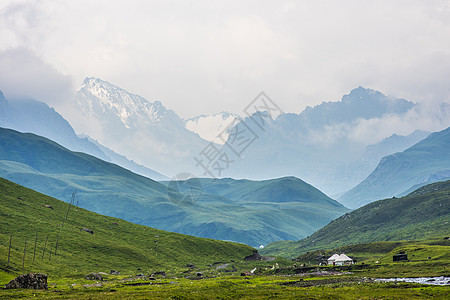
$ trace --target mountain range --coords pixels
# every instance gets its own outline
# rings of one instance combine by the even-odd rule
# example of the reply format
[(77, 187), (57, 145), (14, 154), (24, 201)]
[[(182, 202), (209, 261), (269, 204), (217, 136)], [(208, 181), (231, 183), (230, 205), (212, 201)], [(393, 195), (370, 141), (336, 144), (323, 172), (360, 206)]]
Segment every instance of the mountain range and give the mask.
[[(44, 103), (31, 99), (8, 101), (0, 92), (0, 126), (17, 130), (12, 132), (1, 128), (0, 173), (4, 177), (62, 200), (68, 200), (73, 190), (78, 190), (81, 206), (94, 211), (162, 229), (199, 236), (242, 242), (254, 246), (281, 240), (295, 240), (306, 236), (348, 211), (346, 207), (357, 208), (372, 201), (388, 197), (404, 195), (420, 186), (449, 177), (448, 154), (448, 129), (425, 138), (430, 133), (417, 130), (406, 136), (394, 134), (372, 144), (364, 143), (354, 138), (355, 131), (361, 123), (381, 120), (387, 116), (403, 117), (418, 106), (412, 102), (385, 96), (379, 92), (361, 87), (353, 90), (337, 102), (325, 102), (314, 107), (308, 107), (300, 114), (282, 114), (273, 119), (269, 111), (258, 111), (244, 118), (226, 112), (184, 120), (157, 101), (152, 102), (98, 78), (87, 78), (72, 102), (75, 108), (69, 117), (79, 135), (61, 115)], [(198, 177), (187, 180), (177, 175), (172, 181), (154, 169), (171, 176), (181, 173), (195, 173)], [(330, 198), (325, 194), (337, 196), (343, 205)], [(34, 133), (38, 135), (22, 134), (16, 131)]]
[[(261, 112), (241, 118), (235, 114), (224, 112), (207, 116), (202, 115), (184, 121), (174, 112), (165, 108), (160, 101), (150, 101), (103, 80), (91, 77), (86, 78), (74, 99), (71, 114), (66, 116), (77, 132), (85, 134), (105, 146), (145, 166), (172, 177), (180, 173), (188, 172), (200, 177), (206, 176), (220, 178), (227, 177), (260, 180), (288, 176), (299, 177), (317, 187), (329, 195), (340, 196), (366, 178), (375, 168), (378, 162), (383, 156), (405, 150), (427, 135), (415, 133), (404, 139), (393, 137), (390, 143), (379, 143), (382, 139), (373, 138), (363, 142), (353, 138), (361, 122), (368, 122), (390, 116), (401, 117), (417, 108), (416, 104), (410, 101), (386, 96), (379, 92), (361, 87), (355, 89), (336, 102), (324, 102), (314, 107), (308, 107), (301, 113), (284, 113), (273, 119)], [(230, 152), (232, 142), (236, 137), (228, 137), (233, 129), (242, 126), (247, 129), (253, 142), (243, 153)], [(220, 172), (214, 172), (214, 161), (207, 159), (208, 165), (203, 167), (200, 157), (208, 151), (223, 152), (222, 161), (227, 155), (226, 168), (221, 168)], [(377, 143), (381, 144), (371, 149), (365, 147)], [(263, 120), (264, 128), (259, 124), (254, 120)]]
[[(368, 151), (366, 144), (353, 138), (353, 132), (361, 122), (393, 115), (402, 116), (417, 106), (408, 100), (388, 97), (379, 92), (360, 87), (343, 96), (340, 102), (325, 102), (314, 107), (308, 107), (300, 114), (288, 113), (279, 115), (274, 121), (269, 114), (257, 114), (246, 118), (242, 121), (257, 137), (244, 153), (224, 172), (225, 176), (236, 178), (250, 178), (254, 179), (269, 178), (291, 175), (301, 178), (317, 187), (329, 195), (334, 195), (345, 192), (360, 182), (372, 172), (378, 162), (373, 160), (388, 154), (403, 150), (417, 142), (425, 136), (418, 134), (414, 134), (403, 140), (392, 138), (391, 143), (382, 143)], [(264, 120), (264, 127), (259, 126), (255, 120)], [(224, 150), (231, 148), (225, 145)], [(228, 146), (233, 146), (229, 140)]]
[[(175, 185), (163, 184), (131, 172), (123, 168), (83, 153), (73, 152), (50, 140), (33, 134), (27, 134), (8, 129), (0, 129), (0, 176), (19, 184), (62, 200), (68, 201), (76, 189), (79, 206), (99, 213), (123, 219), (135, 223), (170, 231), (198, 236), (239, 242), (254, 246), (264, 245), (272, 241), (305, 237), (337, 217), (349, 211), (343, 206), (308, 184), (297, 178), (289, 177), (260, 182), (254, 181), (236, 181), (229, 179), (200, 179), (200, 192), (194, 201), (185, 201), (186, 193)], [(193, 189), (188, 189), (187, 194), (191, 193)]]

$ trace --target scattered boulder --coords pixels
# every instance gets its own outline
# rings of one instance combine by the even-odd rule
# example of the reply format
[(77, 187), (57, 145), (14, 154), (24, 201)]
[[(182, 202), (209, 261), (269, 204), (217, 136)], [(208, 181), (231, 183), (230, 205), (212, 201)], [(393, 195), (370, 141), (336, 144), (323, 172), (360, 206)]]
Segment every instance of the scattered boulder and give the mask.
[(244, 261), (252, 261), (261, 260), (262, 258), (259, 254), (257, 250), (253, 250), (253, 251), (252, 255), (250, 255), (244, 258)]
[(40, 205), (42, 206), (53, 210), (54, 208), (50, 205)]
[(195, 268), (199, 269), (194, 265), (195, 264), (190, 263), (186, 265), (186, 267), (194, 269)]
[(116, 222), (111, 223), (114, 225), (120, 225)]
[(165, 278), (166, 274), (165, 271), (156, 271), (158, 272), (154, 272), (153, 275), (157, 275), (164, 276)]
[(203, 273), (201, 272), (197, 272), (196, 276), (199, 277), (203, 277)]
[(84, 231), (89, 233), (93, 235), (94, 234), (93, 230), (91, 230), (87, 228), (82, 228), (81, 231)]
[(101, 274), (97, 273), (91, 273), (87, 275), (86, 274), (85, 279), (90, 280), (98, 280), (103, 281), (103, 278)]
[(47, 280), (47, 276), (46, 274), (38, 273), (30, 273), (28, 274), (23, 274), (12, 280), (6, 285), (6, 289), (47, 289), (48, 287)]
[(119, 271), (111, 270), (110, 273), (110, 275), (120, 275), (120, 272)]
[(223, 269), (224, 269), (230, 265), (229, 263), (225, 263), (227, 264), (223, 264), (216, 267), (216, 270)]
[(239, 275), (242, 276), (248, 276), (246, 277), (251, 276), (253, 275), (253, 273), (246, 271), (244, 272), (243, 272)]

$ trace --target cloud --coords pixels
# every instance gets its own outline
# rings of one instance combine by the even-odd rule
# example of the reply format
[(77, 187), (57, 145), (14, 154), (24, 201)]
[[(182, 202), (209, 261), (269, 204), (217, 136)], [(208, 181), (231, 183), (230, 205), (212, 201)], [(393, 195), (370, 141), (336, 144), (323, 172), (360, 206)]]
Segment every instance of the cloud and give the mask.
[(450, 104), (445, 102), (439, 103), (431, 101), (419, 104), (404, 114), (389, 114), (385, 115), (380, 118), (376, 118), (365, 120), (359, 120), (351, 129), (348, 135), (350, 140), (368, 145), (376, 142), (393, 134), (408, 135), (417, 129), (431, 132), (443, 130), (450, 126)]
[(285, 111), (299, 113), (305, 106), (318, 104), (322, 101), (337, 101), (341, 96), (357, 86), (363, 85), (397, 97), (403, 97), (416, 102), (441, 101), (449, 98), (450, 74), (450, 6), (448, 1), (350, 1), (200, 1), (63, 1), (5, 1), (0, 4), (0, 35), (2, 39), (1, 49), (24, 47), (37, 53), (42, 59), (66, 74), (71, 74), (78, 85), (88, 76), (96, 76), (152, 100), (160, 100), (169, 108), (186, 118), (222, 111), (242, 113), (242, 107), (263, 90)]
[(0, 88), (8, 99), (21, 98), (33, 98), (47, 103), (52, 106), (58, 106), (71, 99), (73, 91), (72, 80), (70, 76), (61, 74), (58, 70), (44, 61), (30, 50), (26, 48), (21, 47), (2, 51), (0, 51)]

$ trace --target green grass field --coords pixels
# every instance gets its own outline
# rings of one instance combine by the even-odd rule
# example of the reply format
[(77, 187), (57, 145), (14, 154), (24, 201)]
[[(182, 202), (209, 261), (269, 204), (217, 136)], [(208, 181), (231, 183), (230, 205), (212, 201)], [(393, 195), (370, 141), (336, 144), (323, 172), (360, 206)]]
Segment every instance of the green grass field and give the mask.
[[(63, 218), (68, 204), (0, 178), (0, 299), (38, 298), (59, 299), (266, 299), (274, 298), (287, 299), (448, 299), (450, 286), (434, 286), (404, 283), (375, 283), (371, 278), (434, 276), (450, 276), (450, 260), (449, 241), (441, 238), (402, 242), (383, 242), (368, 244), (349, 245), (332, 251), (342, 251), (358, 257), (358, 264), (344, 269), (334, 268), (330, 266), (320, 267), (311, 259), (304, 268), (297, 266), (303, 262), (277, 258), (272, 261), (243, 261), (244, 257), (252, 253), (252, 248), (242, 244), (199, 238), (163, 231), (96, 214), (73, 206), (62, 229)], [(49, 290), (3, 290), (3, 286), (20, 274), (30, 272), (40, 272), (48, 274)], [(108, 272), (111, 270), (121, 271), (120, 275), (103, 275), (104, 281), (85, 280), (85, 275), (91, 272)], [(400, 251), (408, 252), (410, 262), (392, 263), (392, 255)], [(9, 239), (12, 234), (12, 247), (9, 266), (7, 266)], [(59, 233), (60, 238), (58, 250), (55, 255), (55, 244)], [(34, 244), (36, 233), (38, 238), (34, 261)], [(95, 234), (84, 232), (80, 228), (90, 228)], [(239, 275), (254, 269), (254, 274)], [(25, 262), (22, 257), (26, 240)], [(46, 238), (48, 238), (45, 254), (43, 252)], [(165, 274), (151, 275), (162, 270)], [(315, 253), (309, 253), (310, 258), (315, 258)], [(48, 208), (41, 205), (51, 205), (53, 209)], [(187, 267), (192, 263), (196, 267)]]

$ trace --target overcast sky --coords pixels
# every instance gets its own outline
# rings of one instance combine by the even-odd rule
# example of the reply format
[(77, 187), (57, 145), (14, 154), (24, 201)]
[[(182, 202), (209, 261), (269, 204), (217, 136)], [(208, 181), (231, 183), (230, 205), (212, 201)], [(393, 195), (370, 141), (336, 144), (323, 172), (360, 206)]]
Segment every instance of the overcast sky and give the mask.
[(78, 89), (85, 77), (92, 76), (101, 78), (153, 101), (158, 100), (184, 118), (224, 111), (242, 114), (242, 110), (260, 91), (264, 91), (286, 112), (301, 112), (306, 105), (314, 105), (324, 101), (338, 101), (342, 96), (360, 85), (378, 90), (386, 94), (419, 102), (450, 101), (450, 1), (241, 1), (103, 1), (81, 0), (35, 1), (1, 0), (0, 6), (0, 88), (7, 96), (30, 95), (57, 107), (59, 102), (70, 98), (70, 92)]

